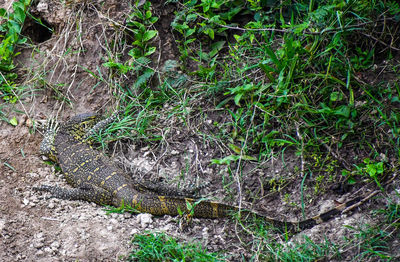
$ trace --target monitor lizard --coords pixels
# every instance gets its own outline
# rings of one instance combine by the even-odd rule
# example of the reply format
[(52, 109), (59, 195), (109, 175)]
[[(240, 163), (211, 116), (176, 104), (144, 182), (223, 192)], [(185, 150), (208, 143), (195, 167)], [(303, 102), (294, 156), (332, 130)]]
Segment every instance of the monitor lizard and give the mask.
[[(67, 182), (73, 188), (67, 188), (45, 185), (34, 188), (37, 190), (50, 192), (52, 197), (73, 200), (84, 200), (103, 205), (111, 205), (117, 207), (125, 204), (133, 207), (138, 211), (144, 213), (150, 213), (154, 215), (167, 215), (176, 216), (183, 212), (197, 218), (218, 218), (231, 216), (235, 212), (239, 211), (243, 214), (253, 214), (278, 228), (294, 231), (299, 231), (311, 228), (316, 225), (329, 220), (341, 213), (350, 209), (365, 198), (359, 197), (337, 206), (329, 211), (305, 220), (297, 222), (282, 221), (250, 211), (242, 210), (234, 206), (212, 201), (200, 201), (196, 198), (177, 196), (165, 193), (161, 194), (136, 181), (113, 163), (111, 159), (100, 152), (93, 149), (89, 137), (117, 119), (119, 111), (110, 117), (102, 120), (100, 114), (88, 113), (77, 115), (65, 122), (59, 123), (53, 120), (49, 121), (45, 134), (40, 146), (40, 154), (44, 155), (53, 161), (59, 164)], [(194, 210), (187, 210), (191, 205)]]

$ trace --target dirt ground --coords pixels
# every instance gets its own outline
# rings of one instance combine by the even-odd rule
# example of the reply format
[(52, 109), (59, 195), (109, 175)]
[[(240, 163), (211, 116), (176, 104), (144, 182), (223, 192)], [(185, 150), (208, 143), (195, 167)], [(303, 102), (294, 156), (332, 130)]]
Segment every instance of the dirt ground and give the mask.
[[(43, 120), (51, 116), (66, 119), (73, 115), (90, 111), (105, 111), (115, 106), (112, 90), (106, 83), (99, 83), (88, 71), (95, 72), (105, 61), (107, 54), (103, 45), (104, 40), (120, 37), (110, 29), (110, 24), (118, 25), (129, 7), (129, 1), (78, 1), (64, 6), (60, 1), (39, 0), (32, 7), (31, 13), (39, 17), (55, 30), (47, 37), (46, 32), (36, 28), (28, 20), (25, 31), (38, 41), (21, 49), (21, 54), (16, 59), (20, 75), (26, 76), (36, 88), (15, 107), (9, 109), (9, 118), (16, 116), (19, 124), (15, 127), (3, 121), (0, 124), (0, 252), (0, 261), (118, 261), (129, 253), (131, 235), (144, 232), (164, 232), (185, 242), (200, 241), (210, 251), (224, 251), (230, 261), (238, 260), (241, 253), (248, 259), (252, 253), (240, 242), (246, 240), (240, 226), (229, 220), (194, 219), (189, 227), (181, 229), (178, 218), (169, 216), (155, 217), (148, 215), (115, 214), (107, 215), (103, 207), (88, 202), (51, 199), (46, 194), (33, 191), (32, 187), (44, 184), (67, 186), (65, 182), (55, 171), (53, 167), (45, 164), (38, 151), (42, 137), (41, 132), (33, 129), (33, 120)], [(155, 177), (167, 181), (179, 178), (186, 163), (190, 163), (190, 171), (194, 171), (188, 181), (199, 180), (211, 184), (202, 194), (215, 199), (236, 203), (236, 199), (225, 199), (222, 187), (222, 177), (227, 176), (226, 167), (209, 165), (211, 159), (222, 157), (221, 152), (215, 144), (204, 143), (203, 139), (190, 129), (181, 129), (179, 119), (170, 118), (168, 125), (173, 126), (167, 136), (170, 143), (166, 146), (132, 145), (115, 154), (117, 159), (126, 159), (130, 164), (134, 174), (142, 178)], [(364, 206), (355, 213), (341, 216), (329, 222), (305, 231), (292, 239), (300, 239), (303, 233), (317, 242), (327, 236), (333, 241), (342, 239), (349, 231), (342, 226), (371, 222), (369, 206), (382, 204), (377, 200)], [(295, 221), (302, 216), (300, 210), (282, 202), (279, 193), (266, 196), (253, 205), (251, 197), (245, 194), (243, 200), (245, 206), (263, 211), (276, 218)], [(244, 192), (260, 188), (259, 176), (269, 177), (283, 172), (290, 173), (300, 160), (289, 152), (283, 165), (281, 159), (273, 159), (262, 168), (247, 167), (249, 171)], [(160, 68), (167, 59), (177, 59), (177, 52), (170, 29), (171, 18), (168, 13), (174, 11), (154, 3), (154, 14), (160, 17), (157, 29), (160, 33), (161, 54), (158, 60)], [(334, 200), (343, 201), (351, 197), (354, 191), (341, 195), (327, 194), (318, 199), (307, 211), (307, 216), (315, 215), (334, 206)], [(213, 131), (212, 121), (223, 116), (210, 114), (202, 127), (203, 131)], [(8, 8), (10, 1), (0, 1), (0, 6)], [(70, 103), (66, 102), (62, 97), (69, 97)], [(399, 243), (392, 250), (399, 250)], [(107, 74), (104, 68), (100, 72)]]

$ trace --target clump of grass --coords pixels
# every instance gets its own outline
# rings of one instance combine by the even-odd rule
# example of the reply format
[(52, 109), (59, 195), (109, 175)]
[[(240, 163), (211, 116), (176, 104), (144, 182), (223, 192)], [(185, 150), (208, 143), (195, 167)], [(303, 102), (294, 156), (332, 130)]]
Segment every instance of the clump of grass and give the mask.
[(221, 254), (207, 252), (200, 244), (192, 243), (188, 243), (184, 244), (179, 242), (174, 238), (162, 233), (149, 233), (147, 234), (139, 234), (135, 235), (132, 241), (134, 248), (128, 257), (128, 261), (226, 261)]
[(387, 206), (374, 212), (376, 217), (380, 217), (382, 222), (375, 224), (364, 224), (357, 227), (347, 226), (351, 231), (351, 237), (346, 237), (347, 244), (346, 242), (341, 249), (343, 254), (355, 252), (354, 260), (361, 261), (368, 260), (381, 260), (390, 261), (397, 258), (393, 256), (395, 253), (392, 246), (393, 240), (398, 239), (399, 233), (398, 231), (400, 223), (399, 224), (400, 219), (399, 204), (394, 203), (393, 200), (389, 199)]

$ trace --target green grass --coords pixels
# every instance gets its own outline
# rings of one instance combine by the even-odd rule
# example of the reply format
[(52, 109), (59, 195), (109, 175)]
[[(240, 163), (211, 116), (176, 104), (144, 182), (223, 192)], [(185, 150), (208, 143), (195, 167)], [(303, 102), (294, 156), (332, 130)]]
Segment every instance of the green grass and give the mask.
[(221, 254), (207, 252), (206, 249), (197, 243), (180, 243), (175, 239), (163, 233), (148, 233), (146, 234), (139, 234), (135, 235), (132, 241), (134, 248), (128, 257), (128, 261), (194, 261), (226, 261)]

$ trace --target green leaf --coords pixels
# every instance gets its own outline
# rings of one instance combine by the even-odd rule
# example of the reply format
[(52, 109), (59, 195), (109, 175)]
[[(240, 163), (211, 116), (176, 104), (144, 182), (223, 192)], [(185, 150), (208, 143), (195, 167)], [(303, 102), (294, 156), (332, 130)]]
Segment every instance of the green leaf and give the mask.
[(197, 15), (195, 14), (190, 14), (186, 16), (186, 22), (191, 22), (197, 19)]
[(231, 155), (229, 156), (228, 156), (222, 159), (212, 159), (211, 162), (212, 164), (223, 165), (228, 165), (232, 162), (234, 162), (240, 159), (240, 156), (238, 155)]
[(146, 30), (145, 26), (141, 23), (136, 21), (131, 21), (126, 24), (129, 26), (134, 26), (138, 28), (139, 30), (144, 31)]
[(245, 93), (239, 93), (234, 97), (234, 101), (237, 106), (240, 106), (240, 100), (244, 94)]
[(18, 124), (18, 122), (15, 116), (9, 120), (9, 123), (14, 126), (17, 126)]
[(186, 45), (187, 45), (195, 41), (196, 39), (197, 38), (192, 38), (187, 40), (183, 43)]
[(376, 170), (378, 174), (382, 174), (384, 171), (383, 162), (380, 162), (376, 164)]
[(271, 73), (275, 72), (275, 68), (274, 70), (273, 68), (269, 66), (265, 63), (267, 61), (262, 61), (264, 62), (259, 63), (259, 67), (264, 71), (267, 77), (272, 83), (276, 82), (275, 76), (274, 78)]
[(156, 51), (156, 47), (149, 47), (147, 51), (144, 55), (144, 56), (148, 56), (152, 54)]
[(213, 40), (214, 40), (214, 30), (210, 28), (209, 28), (204, 32)]
[(235, 145), (230, 143), (228, 146), (230, 147), (228, 148), (231, 148), (236, 154), (240, 154), (242, 150), (241, 149), (241, 148)]
[(146, 31), (143, 36), (143, 41), (146, 42), (150, 40), (156, 36), (158, 32), (159, 31), (153, 30), (148, 30), (150, 31)]
[(151, 24), (153, 24), (158, 21), (158, 17), (151, 17), (149, 20)]
[(177, 208), (177, 210), (180, 217), (181, 215), (182, 217), (183, 213), (181, 209), (179, 205)]
[(23, 9), (19, 8), (16, 8), (14, 11), (14, 18), (18, 23), (23, 24), (25, 20), (26, 15)]
[(330, 95), (330, 101), (334, 102), (339, 100), (339, 92), (332, 92)]
[(149, 19), (152, 15), (151, 11), (146, 11), (145, 16), (146, 19)]
[(10, 21), (9, 22), (9, 32), (10, 36), (14, 37), (13, 38), (13, 41), (11, 42), (15, 42), (18, 37), (17, 38), (17, 34), (19, 34), (21, 30), (21, 25), (18, 23), (12, 20)]
[(2, 8), (0, 8), (0, 16), (2, 17), (6, 17), (7, 16), (7, 12), (6, 9)]
[(249, 161), (255, 161), (258, 159), (252, 156), (246, 155), (242, 155), (242, 160)]
[(193, 209), (193, 205), (188, 201), (186, 201), (186, 204), (187, 210), (192, 210)]
[(350, 114), (350, 110), (349, 106), (343, 105), (341, 106), (339, 106), (335, 111), (335, 115), (344, 116), (342, 117), (349, 118)]
[(186, 30), (184, 36), (187, 37), (188, 37), (197, 31), (196, 30), (195, 28), (191, 29)]

